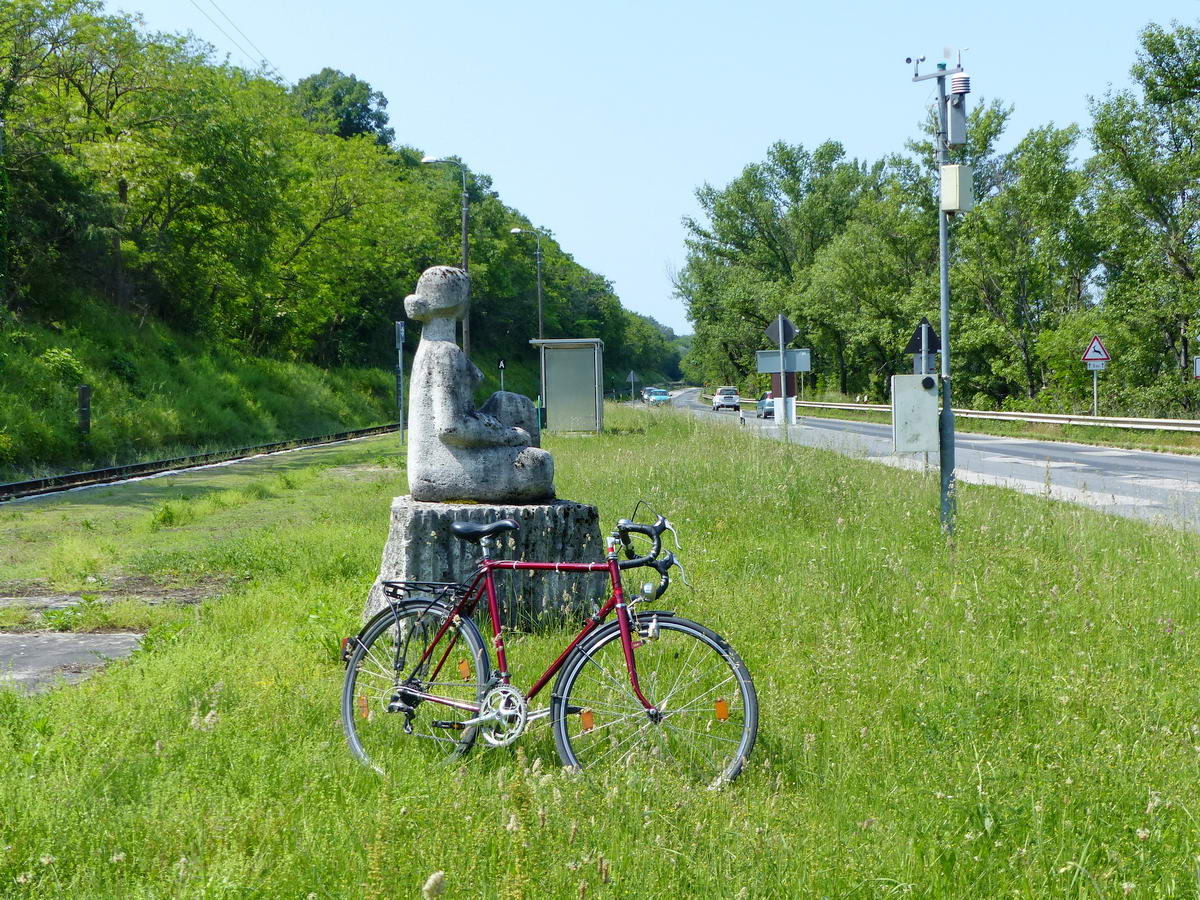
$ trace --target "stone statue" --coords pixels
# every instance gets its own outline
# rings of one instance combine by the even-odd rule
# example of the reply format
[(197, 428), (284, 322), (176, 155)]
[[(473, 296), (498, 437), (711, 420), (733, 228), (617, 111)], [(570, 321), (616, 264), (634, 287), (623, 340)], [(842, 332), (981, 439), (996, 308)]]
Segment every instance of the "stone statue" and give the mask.
[(539, 448), (539, 430), (533, 405), (527, 397), (509, 392), (495, 392), (480, 412), (474, 408), (473, 395), (483, 376), (455, 343), (455, 322), (466, 314), (469, 304), (469, 275), (456, 267), (438, 266), (426, 270), (419, 279), (415, 293), (405, 298), (406, 315), (422, 323), (422, 333), (412, 368), (409, 410), (408, 475), (413, 500), (439, 502), (461, 501), (528, 504), (554, 498), (553, 462), (549, 453)]

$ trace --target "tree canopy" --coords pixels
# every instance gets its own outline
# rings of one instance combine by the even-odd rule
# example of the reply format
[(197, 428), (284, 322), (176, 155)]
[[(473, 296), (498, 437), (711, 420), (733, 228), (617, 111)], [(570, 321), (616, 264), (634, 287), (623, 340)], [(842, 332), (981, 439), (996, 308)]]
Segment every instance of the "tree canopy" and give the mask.
[[(425, 267), (459, 260), (459, 177), (442, 167), (420, 166), (420, 151), (397, 142), (383, 94), (355, 76), (327, 68), (293, 85), (217, 61), (209, 47), (177, 35), (147, 33), (134, 16), (108, 14), (97, 0), (0, 0), (0, 118), (5, 124), (0, 160), (0, 324), (25, 316), (50, 323), (78, 313), (93, 297), (260, 355), (330, 364), (393, 365), (392, 321), (403, 317), (403, 299)], [(496, 356), (534, 358), (527, 339), (537, 332), (534, 269), (530, 247), (508, 232), (527, 220), (500, 200), (487, 175), (469, 170), (473, 349)], [(677, 373), (678, 353), (648, 320), (623, 308), (607, 280), (577, 264), (549, 233), (544, 242), (546, 336), (602, 337), (611, 372), (635, 366), (654, 379)]]
[[(956, 401), (986, 408), (1003, 406), (1075, 410), (1090, 404), (1090, 379), (1079, 358), (1092, 334), (1101, 334), (1115, 358), (1105, 376), (1111, 412), (1138, 415), (1194, 414), (1200, 410), (1200, 392), (1191, 374), (1200, 315), (1200, 30), (1188, 24), (1144, 29), (1130, 89), (1094, 101), (1091, 128), (1043, 126), (1032, 129), (1007, 152), (998, 151), (1012, 109), (994, 101), (973, 103), (966, 146), (953, 150), (951, 161), (973, 166), (977, 208), (951, 222), (952, 364)], [(872, 162), (847, 159), (843, 148), (831, 139), (813, 149), (779, 143), (722, 189), (705, 184), (695, 192), (704, 215), (683, 221), (689, 233), (687, 261), (676, 283), (696, 332), (683, 366), (691, 378), (719, 383), (754, 384), (754, 351), (768, 346), (761, 329), (780, 311), (799, 327), (798, 344), (811, 346), (818, 385), (833, 392), (887, 396), (889, 375), (912, 370), (903, 348), (921, 316), (938, 318), (937, 187), (931, 114), (905, 152)], [(1084, 134), (1091, 138), (1093, 156), (1077, 160)]]

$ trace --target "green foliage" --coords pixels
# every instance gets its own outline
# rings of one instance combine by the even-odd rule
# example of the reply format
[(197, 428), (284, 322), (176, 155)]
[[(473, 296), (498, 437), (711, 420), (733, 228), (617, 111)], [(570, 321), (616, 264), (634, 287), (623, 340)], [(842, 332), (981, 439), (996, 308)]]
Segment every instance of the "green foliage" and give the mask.
[[(115, 429), (96, 431), (90, 447), (70, 452), (57, 424), (67, 400), (39, 383), (28, 358), (0, 359), (4, 393), (32, 385), (45, 409), (0, 411), (26, 466), (45, 466), (92, 452), (105, 457), (132, 441), (141, 448), (191, 432), (192, 409), (173, 405), (194, 367), (221, 384), (225, 360), (256, 356), (273, 384), (244, 385), (288, 395), (286, 364), (304, 362), (338, 368), (393, 367), (392, 323), (403, 317), (403, 299), (425, 267), (459, 261), (459, 170), (450, 166), (421, 166), (417, 149), (395, 145), (384, 96), (365, 82), (328, 67), (291, 87), (213, 59), (210, 49), (186, 37), (146, 32), (136, 17), (107, 13), (98, 0), (0, 0), (0, 119), (4, 124), (0, 213), (9, 235), (0, 234), (0, 329), (9, 329), (6, 345), (16, 344), (15, 329), (55, 323), (63, 336), (42, 364), (58, 382), (84, 372), (97, 389), (97, 415), (115, 411), (114, 396), (135, 397)], [(500, 202), (487, 176), (469, 171), (473, 351), (532, 365), (537, 316), (533, 261), (526, 243), (509, 233), (520, 214)], [(677, 369), (677, 357), (651, 322), (624, 310), (606, 279), (579, 266), (548, 234), (544, 242), (546, 335), (603, 338), (611, 372), (629, 366), (665, 377)], [(295, 422), (279, 401), (248, 395), (210, 400), (214, 438), (239, 432), (231, 420), (263, 419), (255, 432), (280, 433)], [(178, 354), (179, 369), (168, 371), (112, 339), (101, 356), (87, 334), (113, 316), (132, 324), (133, 334), (167, 325), (197, 342), (158, 340), (156, 361)], [(410, 328), (408, 359), (418, 337)]]
[[(326, 434), (395, 420), (393, 376), (381, 370), (343, 367), (324, 371), (306, 363), (251, 357), (157, 325), (142, 324), (136, 314), (88, 306), (76, 326), (57, 332), (31, 324), (13, 333), (0, 329), (0, 375), (6, 400), (0, 407), (0, 480), (6, 481), (71, 467), (80, 468), (181, 454), (197, 450), (244, 446), (308, 435)], [(83, 381), (92, 385), (91, 434), (82, 441), (76, 425), (77, 385)]]
[(69, 348), (52, 347), (44, 351), (38, 358), (44, 368), (48, 371), (50, 375), (64, 385), (76, 385), (83, 381), (85, 377), (83, 365)]
[(371, 135), (378, 144), (389, 146), (394, 138), (394, 130), (387, 126), (386, 97), (355, 77), (330, 68), (325, 68), (320, 72), (300, 80), (292, 90), (303, 116), (316, 130), (346, 138), (362, 135)]
[[(1137, 89), (1107, 96), (1093, 105), (1092, 159), (1076, 162), (1079, 128), (1034, 127), (1009, 153), (997, 152), (1011, 109), (996, 101), (972, 103), (966, 146), (951, 151), (951, 161), (973, 167), (977, 208), (951, 221), (952, 362), (956, 396), (986, 405), (1082, 412), (1090, 407), (1091, 380), (1078, 359), (1093, 334), (1101, 334), (1116, 360), (1104, 374), (1107, 414), (1200, 415), (1200, 394), (1190, 376), (1200, 308), (1200, 199), (1200, 28), (1148, 26), (1132, 74)], [(780, 311), (797, 324), (799, 345), (813, 348), (816, 381), (845, 393), (886, 397), (889, 375), (911, 370), (902, 350), (921, 315), (938, 321), (937, 190), (934, 156), (935, 118), (930, 114), (909, 153), (868, 164), (844, 160), (839, 145), (828, 141), (814, 151), (778, 144), (722, 190), (705, 185), (696, 192), (705, 218), (689, 221), (689, 257), (677, 285), (697, 331), (683, 368), (697, 381), (742, 384), (753, 381), (753, 351), (768, 346), (761, 330)]]

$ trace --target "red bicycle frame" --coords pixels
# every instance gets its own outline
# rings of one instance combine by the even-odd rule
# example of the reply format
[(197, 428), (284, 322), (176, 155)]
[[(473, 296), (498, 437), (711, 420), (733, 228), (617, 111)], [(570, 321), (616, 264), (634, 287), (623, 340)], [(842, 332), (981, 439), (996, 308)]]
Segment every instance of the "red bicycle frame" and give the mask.
[[(582, 629), (525, 694), (526, 701), (534, 698), (559, 670), (571, 652), (615, 609), (623, 651), (632, 689), (638, 700), (651, 715), (658, 711), (644, 696), (637, 678), (631, 622), (621, 582), (615, 539), (606, 540), (606, 561), (593, 563), (546, 562), (490, 559), (484, 546), (484, 555), (465, 595), (455, 606), (424, 653), (416, 669), (424, 665), (458, 615), (469, 616), (485, 594), (493, 632), (492, 643), (496, 656), (498, 676), (504, 684), (511, 684), (502, 630), (499, 604), (492, 572), (498, 570), (571, 572), (581, 573), (608, 572), (612, 586), (612, 594), (603, 607), (586, 621)], [(417, 698), (474, 712), (480, 712), (479, 706), (408, 689), (407, 693)], [(457, 636), (448, 645), (433, 672), (434, 679), (451, 652)]]

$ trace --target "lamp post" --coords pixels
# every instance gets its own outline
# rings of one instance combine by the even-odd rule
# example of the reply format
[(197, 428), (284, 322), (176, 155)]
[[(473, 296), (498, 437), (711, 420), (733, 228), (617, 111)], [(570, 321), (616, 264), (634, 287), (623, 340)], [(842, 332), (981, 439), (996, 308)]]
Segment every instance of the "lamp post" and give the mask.
[[(509, 232), (514, 235), (525, 234), (533, 234), (536, 240), (535, 249), (537, 299), (538, 315), (538, 340), (544, 339), (542, 268), (541, 230), (534, 228), (513, 227)], [(539, 355), (542, 362), (539, 384), (539, 408), (544, 407), (546, 392), (545, 370), (544, 368), (545, 352), (544, 347), (539, 350)]]
[(538, 339), (544, 339), (543, 314), (542, 260), (543, 256), (540, 241), (543, 232), (534, 228), (513, 227), (509, 233), (515, 234), (534, 234), (536, 241), (535, 252), (538, 319)]
[[(469, 214), (467, 184), (467, 167), (461, 162), (451, 158), (424, 156), (421, 161), (424, 164), (449, 164), (459, 167), (461, 178), (461, 267), (464, 272), (468, 272), (469, 261), (468, 218)], [(469, 356), (470, 351), (469, 330), (469, 308), (463, 319), (462, 337), (464, 354)]]

